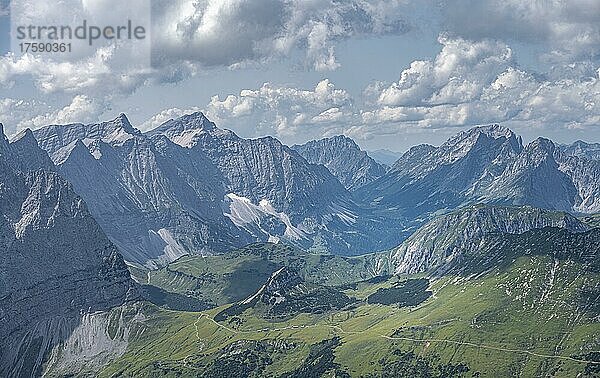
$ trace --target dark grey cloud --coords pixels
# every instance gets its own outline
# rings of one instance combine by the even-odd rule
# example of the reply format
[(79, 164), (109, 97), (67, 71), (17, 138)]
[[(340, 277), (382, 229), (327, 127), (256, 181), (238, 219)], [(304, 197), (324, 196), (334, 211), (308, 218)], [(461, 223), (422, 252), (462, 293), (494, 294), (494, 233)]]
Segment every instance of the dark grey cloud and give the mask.
[(596, 0), (572, 0), (568, 1), (558, 0), (531, 1), (511, 0), (464, 0), (462, 1), (443, 1), (441, 8), (443, 19), (443, 28), (454, 34), (471, 40), (496, 39), (512, 42), (516, 41), (525, 43), (544, 44), (548, 49), (546, 58), (561, 61), (588, 59), (598, 60), (600, 56), (600, 2)]
[(318, 70), (330, 70), (338, 67), (334, 51), (334, 42), (356, 36), (394, 34), (404, 34), (410, 27), (404, 16), (405, 3), (400, 1), (366, 0), (341, 1), (337, 0), (202, 0), (159, 1), (154, 5), (153, 36), (155, 63), (161, 66), (184, 60), (196, 63), (203, 67), (234, 66), (267, 62), (290, 55), (295, 50), (304, 51), (308, 67)]

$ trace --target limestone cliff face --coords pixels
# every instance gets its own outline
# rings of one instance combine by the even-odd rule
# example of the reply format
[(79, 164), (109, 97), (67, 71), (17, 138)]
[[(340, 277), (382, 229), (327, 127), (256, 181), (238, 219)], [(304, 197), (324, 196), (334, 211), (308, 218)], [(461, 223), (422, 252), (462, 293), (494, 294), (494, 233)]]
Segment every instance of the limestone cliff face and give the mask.
[[(88, 211), (84, 202), (58, 173), (54, 172), (47, 156), (27, 134), (10, 144), (2, 132), (0, 135), (0, 376), (32, 376), (40, 374), (42, 363), (51, 349), (69, 335), (70, 331), (85, 313), (108, 310), (135, 296), (135, 290), (124, 261), (114, 245), (110, 242)], [(22, 161), (23, 156), (33, 157), (26, 162)]]
[(296, 152), (273, 137), (267, 137), (255, 139), (244, 139), (229, 130), (219, 129), (201, 113), (195, 113), (167, 122), (148, 134), (153, 136), (162, 135), (168, 138), (173, 142), (198, 154), (205, 155), (217, 168), (222, 175), (227, 192), (248, 198), (257, 205), (261, 200), (268, 200), (278, 212), (286, 212), (293, 223), (300, 222), (308, 217), (320, 217), (334, 201), (349, 201), (349, 194), (335, 177), (327, 169), (309, 163)]
[(223, 252), (252, 241), (243, 230), (239, 230), (223, 215), (221, 204), (226, 193), (221, 179), (209, 160), (202, 155), (193, 154), (162, 136), (150, 138), (131, 126), (124, 114), (111, 121), (87, 125), (76, 124), (48, 126), (35, 131), (34, 135), (56, 164), (59, 171), (85, 200), (91, 213), (127, 261), (154, 268), (189, 253), (204, 253)]
[[(223, 204), (225, 216), (233, 221), (239, 229), (247, 231), (260, 241), (284, 240), (302, 248), (348, 255), (380, 250), (397, 244), (396, 232), (397, 220), (384, 219), (355, 201), (352, 195), (329, 169), (320, 164), (313, 164), (296, 151), (272, 137), (252, 139), (241, 138), (232, 131), (219, 128), (201, 113), (195, 113), (171, 120), (145, 134), (153, 139), (162, 137), (189, 151), (190, 156), (205, 156), (220, 173), (227, 197)], [(362, 151), (358, 150), (359, 155), (369, 159)], [(386, 239), (389, 234), (393, 235), (392, 240)], [(349, 143), (347, 139), (339, 140), (344, 143)]]

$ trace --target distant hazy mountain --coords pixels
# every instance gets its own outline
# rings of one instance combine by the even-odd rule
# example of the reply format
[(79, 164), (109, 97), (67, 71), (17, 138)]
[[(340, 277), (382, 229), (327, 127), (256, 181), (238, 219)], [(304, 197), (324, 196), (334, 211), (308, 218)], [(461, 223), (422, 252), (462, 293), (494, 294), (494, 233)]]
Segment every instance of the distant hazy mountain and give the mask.
[(367, 154), (372, 158), (379, 163), (384, 165), (390, 167), (400, 158), (402, 154), (400, 153), (385, 149), (379, 149), (372, 151), (367, 151)]
[(581, 141), (577, 141), (569, 145), (559, 145), (560, 150), (567, 156), (571, 156), (580, 157), (593, 160), (600, 160), (600, 143), (588, 143)]
[(497, 125), (472, 128), (457, 135), (439, 147), (424, 145), (414, 147), (404, 154), (384, 176), (357, 191), (358, 198), (375, 206), (417, 216), (460, 207), (472, 203), (521, 204), (566, 211), (589, 213), (600, 211), (599, 188), (600, 168), (597, 161), (566, 155), (549, 140), (540, 138), (523, 147), (521, 139), (509, 130)]
[(0, 363), (0, 376), (35, 376), (41, 373), (42, 364), (53, 347), (65, 340), (81, 322), (83, 315), (112, 308), (122, 304), (132, 292), (132, 282), (126, 266), (116, 247), (112, 244), (89, 213), (82, 199), (75, 194), (71, 185), (56, 172), (46, 153), (40, 149), (29, 131), (21, 134), (9, 145), (0, 123), (0, 251)]
[(386, 167), (374, 160), (351, 139), (344, 136), (337, 136), (333, 137), (312, 141), (302, 145), (295, 145), (291, 148), (301, 154), (310, 164), (323, 164), (348, 190), (353, 191), (369, 183), (382, 176), (386, 171)]

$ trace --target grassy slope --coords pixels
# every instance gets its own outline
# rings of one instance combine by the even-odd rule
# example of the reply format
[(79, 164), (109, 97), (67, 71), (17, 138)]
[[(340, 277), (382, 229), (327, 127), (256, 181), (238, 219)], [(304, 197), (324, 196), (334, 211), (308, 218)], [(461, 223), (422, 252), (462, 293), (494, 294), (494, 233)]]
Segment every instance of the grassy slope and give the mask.
[(168, 291), (212, 302), (217, 306), (241, 300), (254, 293), (268, 279), (272, 272), (283, 266), (294, 268), (308, 281), (331, 286), (368, 279), (375, 276), (389, 272), (383, 254), (375, 254), (356, 257), (347, 257), (317, 254), (310, 254), (288, 246), (271, 244), (255, 244), (223, 255), (209, 256), (185, 256), (162, 269), (153, 271), (133, 270), (132, 273), (138, 282), (154, 285)]
[[(586, 354), (600, 349), (600, 326), (597, 306), (600, 283), (598, 272), (572, 260), (557, 260), (539, 250), (531, 255), (522, 256), (489, 272), (471, 278), (449, 275), (436, 280), (430, 287), (435, 294), (416, 308), (363, 304), (354, 309), (333, 314), (315, 315), (300, 314), (283, 322), (271, 323), (248, 310), (237, 322), (216, 324), (210, 318), (221, 309), (208, 310), (205, 314), (166, 311), (149, 306), (146, 312), (147, 319), (133, 335), (127, 353), (103, 372), (106, 377), (122, 371), (124, 375), (147, 376), (154, 374), (176, 374), (193, 375), (205, 370), (217, 356), (224, 360), (222, 347), (240, 340), (250, 340), (278, 342), (285, 340), (294, 345), (274, 354), (271, 364), (266, 364), (260, 376), (277, 376), (297, 368), (309, 354), (310, 345), (339, 335), (342, 344), (335, 349), (335, 364), (352, 376), (363, 376), (383, 370), (380, 360), (385, 359), (388, 365), (398, 358), (391, 353), (396, 349), (413, 352), (433, 363), (465, 363), (470, 370), (466, 377), (477, 371), (483, 376), (544, 376), (553, 372), (557, 376), (571, 377), (595, 366), (567, 359), (542, 357), (531, 354), (563, 356), (584, 360)], [(395, 277), (380, 283), (362, 283), (347, 289), (347, 294), (363, 299), (381, 287), (391, 287), (399, 278)], [(529, 244), (526, 248), (552, 248), (540, 240)], [(593, 297), (584, 307), (582, 289), (592, 293)], [(385, 336), (397, 337), (405, 339), (389, 339)]]

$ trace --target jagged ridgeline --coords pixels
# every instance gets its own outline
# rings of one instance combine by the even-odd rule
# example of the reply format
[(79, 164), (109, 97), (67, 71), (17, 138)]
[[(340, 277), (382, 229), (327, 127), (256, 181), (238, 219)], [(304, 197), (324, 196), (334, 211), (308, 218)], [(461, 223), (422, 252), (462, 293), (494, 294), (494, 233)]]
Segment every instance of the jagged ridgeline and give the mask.
[(243, 139), (196, 113), (169, 121), (150, 132), (140, 132), (122, 115), (112, 121), (93, 124), (52, 125), (16, 136), (10, 144), (4, 135), (0, 139), (0, 242), (3, 248), (0, 264), (0, 376), (161, 376), (346, 377), (597, 376), (600, 372), (599, 253), (600, 239), (598, 224), (600, 170), (596, 145), (580, 142), (566, 147), (541, 138), (526, 145), (511, 130), (495, 125), (466, 130), (438, 147), (422, 145), (408, 151), (388, 169), (372, 159), (349, 138), (334, 137), (289, 148), (274, 138)]
[(580, 142), (564, 147), (541, 137), (525, 146), (512, 131), (497, 125), (477, 127), (459, 134), (439, 147), (420, 145), (406, 152), (389, 170), (372, 159), (349, 138), (339, 136), (288, 148), (273, 137), (245, 139), (228, 130), (220, 129), (200, 112), (167, 121), (156, 129), (143, 133), (132, 126), (124, 114), (109, 122), (86, 125), (80, 124), (47, 126), (33, 132), (41, 147), (48, 152), (59, 171), (85, 200), (92, 214), (129, 263), (156, 269), (186, 254), (219, 254), (254, 242), (281, 241), (312, 252), (354, 255), (391, 249), (397, 246), (417, 228), (440, 213), (478, 203), (531, 206), (577, 213), (594, 213), (600, 211), (600, 163), (597, 159), (597, 145)]
[(48, 126), (34, 132), (42, 148), (48, 152), (61, 174), (69, 180), (86, 201), (92, 213), (110, 238), (118, 247), (127, 261), (155, 269), (186, 254), (204, 254), (221, 253), (258, 241), (283, 241), (308, 249), (345, 254), (359, 254), (396, 245), (403, 235), (394, 224), (354, 201), (351, 194), (326, 167), (306, 161), (300, 154), (270, 137), (249, 140), (241, 138), (230, 131), (219, 129), (200, 112), (169, 121), (151, 132), (142, 133), (131, 125), (123, 114), (113, 121), (90, 125), (81, 124)]

